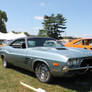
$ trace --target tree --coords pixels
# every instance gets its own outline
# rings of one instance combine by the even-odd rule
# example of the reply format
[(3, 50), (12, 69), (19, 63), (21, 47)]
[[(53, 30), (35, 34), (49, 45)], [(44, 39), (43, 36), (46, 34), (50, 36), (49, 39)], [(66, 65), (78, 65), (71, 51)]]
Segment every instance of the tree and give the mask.
[(31, 36), (28, 32), (24, 32), (25, 35), (27, 36)]
[(61, 33), (65, 31), (63, 30), (67, 28), (65, 26), (66, 20), (63, 16), (63, 15), (59, 14), (58, 13), (55, 17), (53, 13), (51, 16), (47, 16), (47, 15), (44, 16), (44, 20), (42, 24), (43, 24), (44, 28), (45, 29), (43, 29), (45, 33), (46, 31), (46, 34), (50, 37), (52, 37), (58, 39), (60, 36), (61, 38)]
[[(28, 36), (33, 36), (28, 33), (28, 32), (24, 32), (25, 35)], [(12, 32), (16, 34), (20, 34), (22, 32), (17, 32), (13, 30)]]
[(17, 32), (13, 30), (12, 33), (16, 34), (20, 34), (22, 32)]
[(5, 11), (1, 11), (0, 9), (0, 32), (5, 33), (7, 33), (7, 31), (5, 23), (6, 22), (8, 21), (7, 15)]
[(48, 37), (47, 32), (46, 34), (46, 30), (41, 30), (43, 29), (39, 30), (38, 36), (41, 37)]

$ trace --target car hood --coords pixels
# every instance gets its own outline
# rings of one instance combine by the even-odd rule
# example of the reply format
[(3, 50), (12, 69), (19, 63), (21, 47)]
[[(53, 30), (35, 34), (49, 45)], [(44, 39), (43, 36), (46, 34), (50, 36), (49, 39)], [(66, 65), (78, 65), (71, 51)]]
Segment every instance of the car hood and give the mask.
[(76, 48), (66, 47), (58, 48), (44, 47), (36, 47), (38, 48), (33, 48), (33, 49), (42, 51), (49, 52), (55, 54), (53, 53), (61, 55), (68, 58), (76, 58), (87, 57), (91, 57), (92, 55), (92, 51), (91, 51), (84, 49)]

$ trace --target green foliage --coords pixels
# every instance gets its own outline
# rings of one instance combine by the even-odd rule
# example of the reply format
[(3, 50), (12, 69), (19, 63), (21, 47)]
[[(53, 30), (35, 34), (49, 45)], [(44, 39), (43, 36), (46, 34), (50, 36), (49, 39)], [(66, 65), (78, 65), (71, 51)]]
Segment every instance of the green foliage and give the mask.
[(77, 39), (81, 37), (76, 37), (70, 36), (66, 36), (62, 38), (65, 39)]
[(22, 32), (11, 31), (13, 32), (11, 33), (19, 34)]
[(47, 16), (47, 15), (44, 16), (44, 20), (42, 24), (43, 24), (44, 28), (43, 30), (45, 31), (39, 33), (41, 33), (45, 32), (49, 37), (52, 37), (58, 39), (60, 36), (61, 38), (61, 33), (65, 31), (63, 30), (67, 28), (65, 27), (66, 19), (62, 16), (64, 15), (58, 14), (55, 16), (53, 13), (51, 16)]
[[(24, 32), (25, 35), (27, 36), (31, 36), (28, 32)], [(20, 34), (22, 32), (11, 31), (16, 34)]]
[(24, 32), (25, 35), (27, 36), (31, 36), (28, 32)]
[(48, 37), (46, 30), (39, 30), (38, 36), (41, 37)]
[(7, 15), (5, 11), (1, 11), (0, 9), (0, 32), (5, 33), (7, 33), (7, 31), (5, 23), (6, 22), (8, 21)]

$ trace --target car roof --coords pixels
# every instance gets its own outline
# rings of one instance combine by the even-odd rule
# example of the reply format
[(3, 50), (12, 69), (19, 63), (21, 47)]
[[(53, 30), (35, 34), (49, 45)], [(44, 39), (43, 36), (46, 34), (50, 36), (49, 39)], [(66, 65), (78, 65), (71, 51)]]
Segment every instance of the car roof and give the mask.
[[(29, 35), (28, 37), (20, 37), (20, 38), (17, 38), (17, 39), (25, 39), (26, 38), (26, 39), (29, 39), (29, 38), (36, 38), (37, 39), (37, 38), (40, 38), (40, 39), (49, 39), (50, 38), (50, 39), (55, 39), (50, 37), (30, 37)], [(15, 39), (16, 40), (16, 39)]]
[(13, 40), (7, 45), (9, 45), (16, 40), (21, 39), (47, 39), (56, 40), (54, 38), (48, 37), (31, 37), (27, 36), (29, 37), (21, 37)]

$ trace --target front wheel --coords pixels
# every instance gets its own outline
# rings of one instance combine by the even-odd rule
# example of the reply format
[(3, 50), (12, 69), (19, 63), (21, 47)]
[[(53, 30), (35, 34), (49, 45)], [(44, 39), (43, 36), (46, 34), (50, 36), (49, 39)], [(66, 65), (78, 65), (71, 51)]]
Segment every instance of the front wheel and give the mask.
[(51, 81), (52, 76), (47, 65), (43, 63), (38, 63), (35, 69), (35, 72), (36, 76), (40, 82), (47, 83)]

